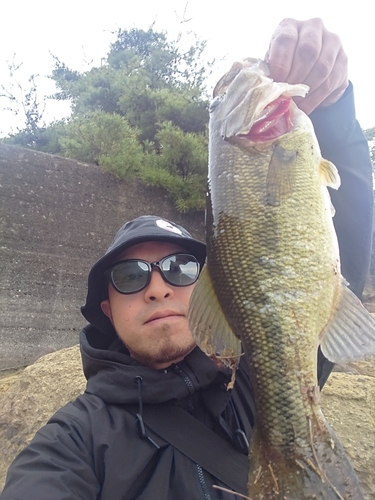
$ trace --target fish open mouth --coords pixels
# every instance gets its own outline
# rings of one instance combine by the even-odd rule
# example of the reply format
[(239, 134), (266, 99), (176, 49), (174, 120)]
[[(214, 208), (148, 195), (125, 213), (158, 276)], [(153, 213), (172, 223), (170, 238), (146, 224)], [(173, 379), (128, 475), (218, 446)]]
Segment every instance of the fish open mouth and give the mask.
[(247, 134), (241, 134), (241, 136), (254, 142), (267, 141), (272, 140), (291, 131), (293, 127), (290, 105), (292, 100), (291, 97), (287, 97), (282, 95), (267, 105), (259, 117), (252, 126), (250, 130)]

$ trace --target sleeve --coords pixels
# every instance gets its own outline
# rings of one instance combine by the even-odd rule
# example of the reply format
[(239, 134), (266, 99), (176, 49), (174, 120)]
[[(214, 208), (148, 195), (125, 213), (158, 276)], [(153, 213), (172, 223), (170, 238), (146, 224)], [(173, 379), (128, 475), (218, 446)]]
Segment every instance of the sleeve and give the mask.
[[(341, 185), (337, 191), (330, 190), (331, 198), (336, 212), (333, 220), (337, 235), (339, 245), (342, 274), (349, 284), (349, 288), (359, 297), (362, 295), (370, 265), (372, 241), (373, 207), (373, 201), (372, 168), (367, 141), (356, 119), (354, 100), (353, 87), (350, 83), (345, 93), (338, 102), (327, 108), (318, 108), (310, 115), (320, 146), (323, 157), (334, 163), (340, 173)], [(324, 357), (319, 348), (318, 357), (318, 377), (320, 388), (324, 385), (334, 365)]]
[(367, 141), (356, 119), (353, 90), (351, 82), (343, 97), (335, 104), (327, 108), (316, 109), (310, 116), (321, 148), (322, 156), (335, 164), (339, 172), (341, 180), (341, 186), (337, 191), (330, 190), (332, 201), (336, 211), (334, 218), (334, 223), (339, 243), (342, 274), (349, 283), (349, 288), (360, 298), (365, 285), (370, 264), (372, 240), (373, 198), (372, 173), (372, 168)]
[(93, 500), (99, 497), (100, 486), (94, 472), (93, 459), (92, 454), (86, 445), (83, 436), (87, 436), (89, 431), (83, 424), (81, 419), (75, 418), (74, 414), (80, 411), (70, 403), (54, 415), (46, 425), (39, 430), (32, 441), (17, 457), (11, 465), (8, 471), (5, 487), (0, 497), (1, 500), (28, 500), (32, 498), (40, 500), (74, 500), (78, 499)]

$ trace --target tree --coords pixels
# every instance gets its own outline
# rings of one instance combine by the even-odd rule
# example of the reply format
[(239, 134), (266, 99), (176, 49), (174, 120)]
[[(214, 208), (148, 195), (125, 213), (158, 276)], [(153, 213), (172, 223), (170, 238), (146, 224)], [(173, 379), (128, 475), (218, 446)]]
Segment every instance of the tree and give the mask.
[(178, 127), (169, 122), (165, 122), (159, 126), (156, 138), (162, 153), (158, 154), (151, 150), (145, 159), (140, 175), (147, 185), (160, 187), (168, 190), (172, 196), (178, 209), (182, 212), (193, 210), (200, 210), (204, 207), (207, 175), (208, 149), (208, 140), (207, 135), (188, 132), (184, 132)]
[(185, 131), (194, 132), (204, 132), (208, 119), (208, 99), (203, 85), (204, 79), (210, 70), (212, 63), (202, 64), (201, 57), (206, 43), (197, 41), (186, 52), (180, 52), (177, 41), (169, 42), (164, 33), (156, 33), (151, 28), (147, 31), (134, 29), (130, 30), (118, 30), (117, 39), (111, 46), (106, 62), (99, 67), (80, 74), (68, 68), (56, 58), (52, 76), (58, 88), (55, 99), (68, 99), (71, 103), (74, 116), (97, 110), (119, 114), (127, 119), (130, 125), (139, 127), (141, 131), (141, 140), (154, 140), (157, 129), (156, 123), (166, 120), (171, 121)]
[(39, 75), (32, 74), (28, 79), (27, 86), (22, 85), (17, 75), (23, 63), (17, 64), (15, 60), (16, 56), (14, 53), (12, 61), (7, 61), (7, 64), (10, 78), (10, 82), (8, 86), (0, 84), (0, 97), (7, 99), (7, 105), (3, 107), (3, 111), (8, 111), (12, 113), (16, 116), (20, 114), (24, 114), (25, 127), (22, 135), (26, 146), (32, 146), (36, 135), (43, 128), (42, 121), (45, 109), (45, 98), (40, 99), (38, 95), (36, 81)]
[(139, 170), (141, 166), (143, 158), (143, 150), (137, 139), (138, 133), (137, 129), (130, 127), (125, 118), (119, 115), (107, 113), (103, 111), (95, 111), (71, 121), (65, 127), (64, 135), (61, 139), (61, 144), (63, 155), (79, 160), (100, 165), (122, 177), (129, 177)]
[[(165, 33), (157, 33), (151, 28), (147, 31), (134, 29), (128, 30), (118, 30), (116, 42), (112, 43), (105, 63), (82, 74), (72, 71), (57, 59), (52, 76), (58, 88), (56, 99), (67, 99), (71, 102), (73, 113), (69, 129), (74, 131), (74, 121), (78, 124), (80, 133), (73, 132), (68, 142), (64, 142), (63, 152), (77, 157), (78, 152), (83, 161), (95, 161), (102, 165), (106, 157), (107, 167), (118, 172), (113, 165), (119, 165), (118, 161), (112, 162), (110, 152), (104, 156), (98, 153), (98, 144), (94, 145), (98, 131), (92, 120), (96, 113), (105, 113), (124, 118), (130, 130), (136, 130), (139, 143), (142, 147), (144, 155), (140, 168), (136, 169), (141, 179), (149, 185), (162, 187), (169, 192), (180, 210), (203, 209), (204, 205), (207, 163), (207, 143), (206, 132), (208, 120), (208, 100), (203, 83), (212, 63), (205, 65), (200, 62), (206, 44), (198, 40), (185, 51), (181, 51), (177, 40), (169, 42)], [(80, 145), (77, 144), (76, 136), (80, 135)]]
[[(180, 210), (203, 209), (207, 166), (207, 141), (206, 134), (209, 102), (204, 83), (213, 63), (204, 62), (202, 56), (206, 43), (194, 38), (186, 50), (182, 49), (181, 36), (170, 42), (165, 32), (155, 32), (152, 27), (147, 31), (135, 29), (118, 31), (107, 55), (102, 61), (101, 66), (82, 72), (73, 71), (55, 56), (52, 76), (57, 88), (54, 98), (58, 100), (69, 100), (73, 114), (65, 124), (54, 124), (53, 133), (48, 136), (49, 127), (39, 132), (37, 148), (52, 147), (54, 153), (67, 155), (83, 161), (96, 163), (126, 179), (130, 175), (137, 175), (147, 184), (161, 186), (169, 192)], [(54, 141), (56, 130), (59, 138)], [(20, 131), (18, 139), (23, 139)]]

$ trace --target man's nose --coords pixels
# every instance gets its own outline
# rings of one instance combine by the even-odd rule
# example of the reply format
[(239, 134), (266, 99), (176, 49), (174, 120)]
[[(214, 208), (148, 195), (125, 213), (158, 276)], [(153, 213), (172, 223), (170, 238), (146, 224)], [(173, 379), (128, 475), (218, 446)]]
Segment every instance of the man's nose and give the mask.
[(154, 301), (155, 300), (161, 300), (165, 298), (171, 297), (173, 294), (173, 287), (163, 279), (160, 271), (156, 267), (151, 272), (151, 277), (150, 282), (145, 290), (145, 296), (146, 300)]

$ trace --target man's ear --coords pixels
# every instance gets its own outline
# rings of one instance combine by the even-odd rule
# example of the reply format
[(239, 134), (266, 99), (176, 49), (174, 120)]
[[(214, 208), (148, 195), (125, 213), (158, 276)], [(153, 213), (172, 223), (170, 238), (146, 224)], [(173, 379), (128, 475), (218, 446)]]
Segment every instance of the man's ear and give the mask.
[(104, 314), (109, 318), (112, 324), (113, 324), (112, 317), (111, 308), (109, 299), (105, 299), (107, 300), (102, 301), (100, 305), (101, 305), (101, 309)]

